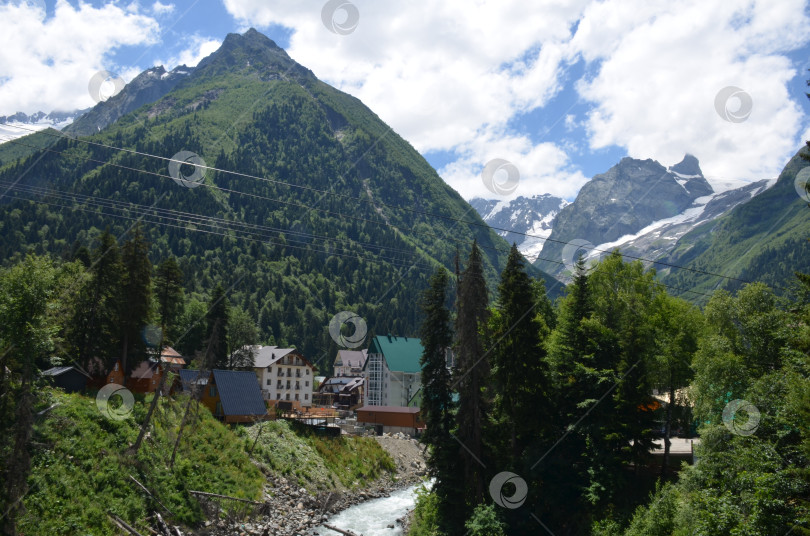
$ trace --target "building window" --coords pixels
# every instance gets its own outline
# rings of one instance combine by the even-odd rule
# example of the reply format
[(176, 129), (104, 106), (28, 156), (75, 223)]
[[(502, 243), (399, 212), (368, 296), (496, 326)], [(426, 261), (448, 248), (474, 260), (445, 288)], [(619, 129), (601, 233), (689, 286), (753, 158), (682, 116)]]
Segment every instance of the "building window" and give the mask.
[(309, 381), (306, 381), (305, 384), (306, 387), (309, 387)]
[(305, 375), (306, 373), (307, 377), (309, 374), (309, 370), (307, 367)]
[(296, 393), (295, 396), (295, 400), (298, 401), (299, 399), (299, 394)]
[(277, 393), (277, 400), (280, 400), (281, 398), (281, 393)]
[(298, 382), (296, 382), (295, 387), (296, 390), (300, 390), (300, 383)]
[(216, 395), (216, 387), (215, 385), (211, 385), (209, 388), (209, 396), (211, 397), (215, 397)]
[(290, 389), (291, 384), (290, 381), (291, 380), (287, 380), (286, 384), (286, 388), (289, 389)]
[(290, 395), (291, 394), (287, 393), (285, 398), (286, 398), (287, 401), (291, 400), (290, 399)]
[(271, 385), (271, 380), (272, 379), (268, 378), (266, 380), (266, 385)]
[(309, 400), (309, 398), (308, 394), (305, 394), (304, 397), (305, 400)]

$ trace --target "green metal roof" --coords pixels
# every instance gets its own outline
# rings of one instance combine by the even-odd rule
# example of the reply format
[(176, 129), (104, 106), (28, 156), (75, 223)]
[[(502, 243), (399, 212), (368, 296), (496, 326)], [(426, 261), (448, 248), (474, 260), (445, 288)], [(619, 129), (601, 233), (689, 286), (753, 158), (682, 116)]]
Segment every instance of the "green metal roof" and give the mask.
[(369, 347), (368, 354), (381, 353), (384, 357), (390, 371), (402, 371), (408, 373), (414, 373), (421, 372), (421, 368), (420, 361), (423, 351), (420, 339), (409, 337), (399, 337), (388, 335), (383, 336), (375, 336), (372, 341)]

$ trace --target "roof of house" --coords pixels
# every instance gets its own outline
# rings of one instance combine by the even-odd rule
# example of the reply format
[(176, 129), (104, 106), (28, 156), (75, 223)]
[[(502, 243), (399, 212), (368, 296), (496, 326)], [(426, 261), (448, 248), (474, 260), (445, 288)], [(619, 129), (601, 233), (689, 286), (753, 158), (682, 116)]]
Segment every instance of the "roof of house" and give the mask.
[(370, 406), (366, 405), (358, 409), (357, 411), (384, 413), (405, 413), (412, 414), (419, 413), (420, 409), (419, 407), (410, 407), (388, 406)]
[(320, 384), (317, 391), (321, 393), (328, 392), (332, 393), (337, 392), (347, 392), (352, 390), (358, 385), (363, 384), (365, 378), (361, 377), (338, 376), (326, 379), (322, 382)]
[(131, 374), (131, 378), (136, 379), (149, 379), (159, 371), (159, 363), (156, 361), (149, 360), (145, 360), (140, 362), (137, 367), (133, 370)]
[(362, 350), (339, 350), (335, 359), (334, 366), (339, 366), (355, 368), (362, 368), (364, 365), (367, 358), (367, 348)]
[(296, 348), (281, 348), (274, 346), (253, 346), (254, 364), (254, 368), (264, 368), (276, 363), (282, 358), (293, 352), (297, 352)]
[(216, 369), (212, 371), (221, 402), (223, 414), (227, 416), (236, 415), (265, 415), (267, 411), (255, 373), (251, 371), (230, 371)]
[(423, 351), (420, 339), (409, 337), (398, 337), (390, 335), (384, 336), (374, 336), (368, 350), (368, 354), (376, 353), (380, 353), (384, 356), (389, 370), (410, 373), (414, 373), (421, 372), (421, 366), (420, 361)]
[(210, 373), (205, 371), (201, 371), (193, 369), (180, 369), (179, 372), (181, 383), (183, 390), (190, 390), (195, 383), (203, 386), (207, 384)]
[(42, 372), (41, 374), (45, 376), (58, 376), (70, 371), (73, 370), (85, 376), (89, 377), (90, 376), (75, 367), (71, 366), (61, 366), (59, 367), (53, 367)]
[(363, 385), (364, 385), (365, 378), (361, 377), (353, 378), (352, 377), (352, 381), (345, 385), (341, 390), (343, 392), (350, 392), (355, 389)]

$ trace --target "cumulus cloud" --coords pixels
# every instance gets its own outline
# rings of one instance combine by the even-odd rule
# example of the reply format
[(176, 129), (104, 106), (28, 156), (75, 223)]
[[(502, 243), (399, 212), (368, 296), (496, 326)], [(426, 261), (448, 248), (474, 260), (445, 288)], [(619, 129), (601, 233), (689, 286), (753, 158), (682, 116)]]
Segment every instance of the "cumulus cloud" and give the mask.
[(167, 70), (171, 70), (176, 67), (181, 65), (185, 65), (189, 67), (194, 67), (203, 59), (217, 50), (221, 46), (222, 41), (218, 39), (213, 39), (197, 35), (193, 35), (187, 39), (188, 43), (187, 48), (183, 49), (180, 53), (166, 60), (155, 62), (158, 64), (162, 64)]
[[(666, 164), (676, 163), (687, 152), (699, 157), (705, 175), (713, 178), (756, 179), (776, 176), (797, 147), (802, 115), (798, 105), (789, 98), (788, 84), (798, 73), (784, 53), (807, 43), (806, 30), (810, 22), (804, 14), (804, 1), (730, 3), (719, 0), (655, 4), (644, 0), (610, 0), (589, 6), (570, 45), (588, 61), (600, 61), (597, 75), (577, 85), (582, 96), (596, 105), (587, 122), (590, 145), (593, 149), (616, 145), (624, 147), (631, 157), (656, 159)], [(715, 96), (728, 85), (738, 87), (750, 96), (753, 106), (747, 119), (738, 123), (728, 121), (715, 110)], [(725, 104), (732, 113), (742, 104), (735, 97)]]
[(156, 15), (170, 14), (170, 13), (174, 12), (175, 8), (175, 4), (165, 4), (157, 0), (152, 6), (151, 11)]
[[(676, 163), (687, 151), (700, 157), (705, 173), (723, 178), (752, 179), (774, 176), (797, 146), (799, 134), (804, 129), (798, 105), (788, 97), (787, 85), (798, 73), (785, 54), (807, 44), (806, 0), (727, 2), (723, 0), (687, 0), (676, 2), (621, 0), (554, 2), (428, 0), (414, 4), (353, 0), (360, 15), (357, 27), (347, 35), (332, 33), (323, 22), (320, 2), (245, 0), (223, 0), (228, 11), (245, 27), (279, 25), (292, 29), (289, 54), (328, 82), (360, 98), (421, 152), (450, 151), (459, 159), (440, 170), (444, 178), (467, 198), (482, 192), (480, 171), (490, 156), (525, 161), (521, 188), (540, 189), (566, 197), (584, 181), (571, 162), (571, 149), (621, 147), (632, 157), (657, 159), (665, 164)], [(583, 142), (545, 140), (542, 128), (526, 128), (527, 113), (548, 109), (561, 92), (573, 92), (588, 105), (563, 120), (569, 132), (584, 126)], [(730, 84), (744, 89), (754, 101), (753, 111), (745, 123), (724, 121), (714, 110), (715, 94)], [(346, 13), (334, 13), (339, 24)], [(571, 80), (575, 65), (579, 80)]]
[(124, 45), (150, 44), (156, 41), (158, 26), (154, 19), (134, 11), (111, 4), (97, 8), (81, 2), (76, 8), (64, 0), (57, 0), (53, 15), (46, 18), (45, 11), (35, 3), (21, 2), (0, 5), (0, 20), (15, 22), (5, 25), (0, 35), (0, 74), (0, 92), (1, 114), (21, 112), (53, 111), (55, 102), (64, 110), (85, 108), (95, 104), (88, 91), (89, 80), (99, 70), (120, 71), (117, 65), (110, 65), (106, 58), (110, 52)]
[[(511, 199), (520, 196), (528, 196), (547, 193), (572, 200), (580, 188), (588, 179), (572, 165), (566, 152), (554, 143), (548, 142), (537, 143), (522, 135), (515, 135), (496, 129), (487, 129), (457, 148), (458, 159), (439, 170), (444, 180), (464, 197), (468, 199), (475, 197)], [(481, 173), (486, 163), (495, 159), (505, 160), (515, 166), (519, 173), (520, 179), (512, 195), (501, 196), (494, 194), (485, 184)], [(502, 183), (506, 178), (504, 172), (503, 177), (495, 176), (495, 183)]]

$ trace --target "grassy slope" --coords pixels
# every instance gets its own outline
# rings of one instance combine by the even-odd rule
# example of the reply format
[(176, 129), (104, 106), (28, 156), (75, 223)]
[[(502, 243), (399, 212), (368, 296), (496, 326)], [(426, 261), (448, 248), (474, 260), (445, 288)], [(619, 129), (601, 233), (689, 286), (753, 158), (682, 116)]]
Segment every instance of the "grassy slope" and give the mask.
[(326, 438), (302, 431), (295, 431), (287, 421), (266, 422), (262, 428), (258, 425), (239, 429), (237, 433), (252, 445), (258, 432), (259, 438), (252, 456), (271, 471), (284, 476), (313, 491), (361, 487), (365, 483), (395, 471), (395, 465), (390, 457), (373, 438)]
[(130, 480), (130, 474), (145, 485), (175, 516), (164, 514), (176, 523), (193, 525), (203, 520), (203, 513), (188, 490), (199, 490), (252, 499), (260, 499), (265, 480), (259, 465), (272, 472), (297, 477), (300, 485), (313, 489), (330, 489), (351, 483), (362, 474), (371, 479), (394, 467), (390, 457), (372, 440), (329, 440), (294, 434), (285, 423), (269, 423), (254, 453), (259, 466), (248, 457), (250, 429), (230, 429), (218, 421), (202, 406), (186, 428), (173, 471), (168, 466), (176, 430), (185, 407), (183, 398), (161, 406), (147, 439), (136, 458), (123, 453), (137, 438), (138, 424), (147, 412), (142, 400), (136, 402), (132, 418), (121, 421), (109, 420), (99, 412), (94, 398), (47, 390), (47, 404), (60, 404), (36, 423), (28, 494), (23, 502), (26, 511), (19, 524), (20, 532), (27, 535), (118, 534), (105, 512), (110, 510), (145, 533), (145, 520), (154, 510), (163, 510)]
[[(664, 260), (673, 264), (687, 266), (699, 270), (747, 280), (761, 280), (777, 288), (789, 286), (793, 277), (792, 271), (810, 271), (810, 258), (800, 245), (810, 236), (810, 213), (807, 206), (796, 193), (793, 183), (796, 173), (808, 164), (797, 155), (788, 163), (774, 186), (745, 204), (738, 206), (726, 216), (698, 227), (683, 237), (674, 251)], [(739, 283), (714, 276), (682, 270), (661, 270), (661, 280), (676, 287), (706, 292), (719, 288), (737, 289)], [(788, 262), (788, 269), (782, 270), (777, 262)], [(693, 300), (696, 295), (687, 293), (683, 297)], [(694, 301), (706, 301), (706, 297)]]

